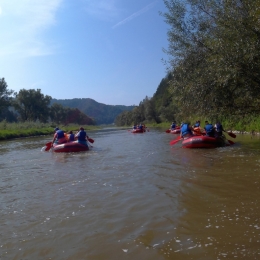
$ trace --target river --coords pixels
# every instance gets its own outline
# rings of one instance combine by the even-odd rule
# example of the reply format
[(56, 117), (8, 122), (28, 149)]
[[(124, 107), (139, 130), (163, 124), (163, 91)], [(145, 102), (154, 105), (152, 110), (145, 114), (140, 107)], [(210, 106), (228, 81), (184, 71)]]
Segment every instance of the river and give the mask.
[(50, 136), (19, 139), (0, 142), (0, 229), (0, 259), (25, 260), (41, 259), (70, 260), (140, 259), (144, 260), (183, 259), (209, 260), (214, 259), (260, 259), (260, 138), (247, 135), (237, 135), (237, 139), (227, 138), (236, 142), (235, 146), (213, 149), (182, 149), (178, 143), (170, 147), (169, 142), (178, 136), (165, 133), (164, 129), (150, 129), (150, 133), (132, 134), (126, 130), (107, 130), (88, 132), (89, 136), (94, 139), (93, 148), (87, 152), (68, 154), (60, 154), (40, 151), (44, 144), (51, 140)]

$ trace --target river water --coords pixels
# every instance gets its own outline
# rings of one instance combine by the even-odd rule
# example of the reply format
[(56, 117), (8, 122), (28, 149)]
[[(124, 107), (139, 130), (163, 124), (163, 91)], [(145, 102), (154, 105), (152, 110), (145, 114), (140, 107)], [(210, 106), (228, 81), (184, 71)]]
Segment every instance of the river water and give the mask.
[(57, 154), (50, 152), (42, 152), (41, 149), (52, 137), (39, 137), (0, 142), (0, 259), (24, 260), (39, 259), (71, 260), (86, 259), (96, 260), (111, 259), (172, 259), (176, 260), (181, 259), (260, 259), (260, 138), (247, 135), (239, 135), (236, 139), (228, 138), (236, 142), (235, 146), (213, 149), (182, 149), (179, 142), (173, 146), (168, 145), (171, 139), (178, 137), (171, 134), (166, 134), (163, 129), (150, 129), (150, 132), (142, 134), (131, 134), (128, 130), (107, 130), (88, 133), (95, 141), (91, 150), (87, 152), (68, 154)]

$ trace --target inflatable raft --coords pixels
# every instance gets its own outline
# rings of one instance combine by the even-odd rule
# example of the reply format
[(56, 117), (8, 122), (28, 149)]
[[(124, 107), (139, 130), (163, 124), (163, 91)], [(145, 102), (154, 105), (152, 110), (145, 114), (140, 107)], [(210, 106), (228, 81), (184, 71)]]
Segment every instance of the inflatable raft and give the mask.
[(182, 147), (185, 148), (214, 148), (219, 147), (230, 146), (231, 144), (226, 142), (224, 138), (219, 137), (215, 138), (216, 137), (200, 136), (192, 136), (182, 141)]
[(170, 133), (173, 134), (180, 134), (181, 130), (180, 128), (177, 128), (173, 130), (172, 129)]
[(53, 147), (53, 152), (57, 152), (58, 153), (63, 152), (68, 153), (73, 152), (77, 152), (88, 151), (89, 149), (89, 147), (83, 144), (81, 144), (75, 141), (76, 142), (70, 142), (62, 144), (54, 144)]
[(133, 133), (143, 133), (147, 130), (141, 129), (134, 129), (130, 132)]

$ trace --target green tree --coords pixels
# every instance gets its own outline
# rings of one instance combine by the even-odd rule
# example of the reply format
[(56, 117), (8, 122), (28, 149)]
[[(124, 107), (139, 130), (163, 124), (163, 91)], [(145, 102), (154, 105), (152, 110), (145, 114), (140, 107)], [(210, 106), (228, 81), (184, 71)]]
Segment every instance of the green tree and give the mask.
[(79, 110), (80, 109), (74, 108), (64, 107), (63, 105), (56, 103), (54, 103), (50, 108), (50, 119), (58, 125), (61, 124), (67, 125), (68, 124), (73, 123), (85, 125), (94, 125), (95, 123), (95, 121), (91, 118), (86, 115)]
[(47, 121), (49, 117), (49, 106), (51, 99), (51, 97), (47, 95), (42, 94), (40, 89), (35, 90), (33, 89), (25, 90), (27, 89), (23, 89), (18, 92), (20, 93), (15, 93), (15, 98), (13, 104), (14, 107), (19, 114), (21, 122), (22, 121), (34, 121), (39, 120), (42, 122), (47, 122)]
[(115, 124), (118, 126), (128, 126), (132, 124), (133, 122), (132, 114), (134, 114), (130, 111), (125, 111), (123, 112), (117, 116), (115, 120)]
[(3, 78), (1, 79), (0, 80), (0, 114), (10, 106), (10, 102), (12, 98), (13, 90), (9, 90), (8, 87), (8, 86), (4, 78)]
[(63, 106), (61, 104), (55, 103), (50, 107), (50, 117), (52, 121), (59, 125), (60, 124), (66, 121), (66, 119), (67, 109)]
[(15, 112), (8, 108), (5, 108), (5, 110), (4, 108), (0, 114), (0, 121), (5, 120), (7, 121), (5, 122), (16, 122), (18, 121), (17, 116), (17, 114)]
[(210, 116), (216, 116), (221, 113), (222, 115), (247, 114), (260, 112), (260, 37), (259, 9), (260, 5), (259, 0), (254, 1), (250, 0), (227, 0), (223, 1), (215, 0), (189, 0), (185, 1), (177, 0), (163, 0), (169, 12), (163, 14), (170, 27), (168, 33), (169, 47), (167, 51), (169, 58), (169, 64), (173, 77), (171, 81), (170, 86), (172, 92), (173, 102), (181, 108), (180, 113), (184, 114), (197, 112), (202, 115)]
[(94, 120), (83, 113), (78, 109), (76, 108), (68, 108), (66, 120), (65, 124), (76, 123), (80, 125), (94, 125), (95, 123), (95, 121)]

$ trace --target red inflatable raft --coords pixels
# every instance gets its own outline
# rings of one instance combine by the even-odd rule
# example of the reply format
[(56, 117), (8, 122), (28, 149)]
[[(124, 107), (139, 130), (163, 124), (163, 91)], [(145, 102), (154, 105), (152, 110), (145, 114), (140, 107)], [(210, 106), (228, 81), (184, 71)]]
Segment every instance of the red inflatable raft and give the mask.
[(180, 134), (181, 129), (180, 126), (176, 126), (176, 128), (174, 129), (168, 129), (164, 132), (169, 133), (176, 134)]
[(53, 147), (53, 152), (57, 152), (58, 153), (63, 152), (67, 153), (71, 152), (75, 152), (88, 151), (89, 149), (89, 147), (83, 144), (81, 144), (75, 141), (76, 142), (70, 142), (62, 144), (54, 144)]
[(232, 144), (225, 142), (225, 140), (223, 138), (219, 137), (218, 138), (205, 136), (193, 136), (183, 140), (182, 145), (183, 148), (213, 148), (220, 147), (229, 146)]
[(172, 129), (170, 133), (173, 134), (180, 134), (181, 129), (179, 128), (177, 128), (173, 130)]
[(142, 129), (134, 129), (130, 132), (135, 133), (144, 133), (146, 131)]

